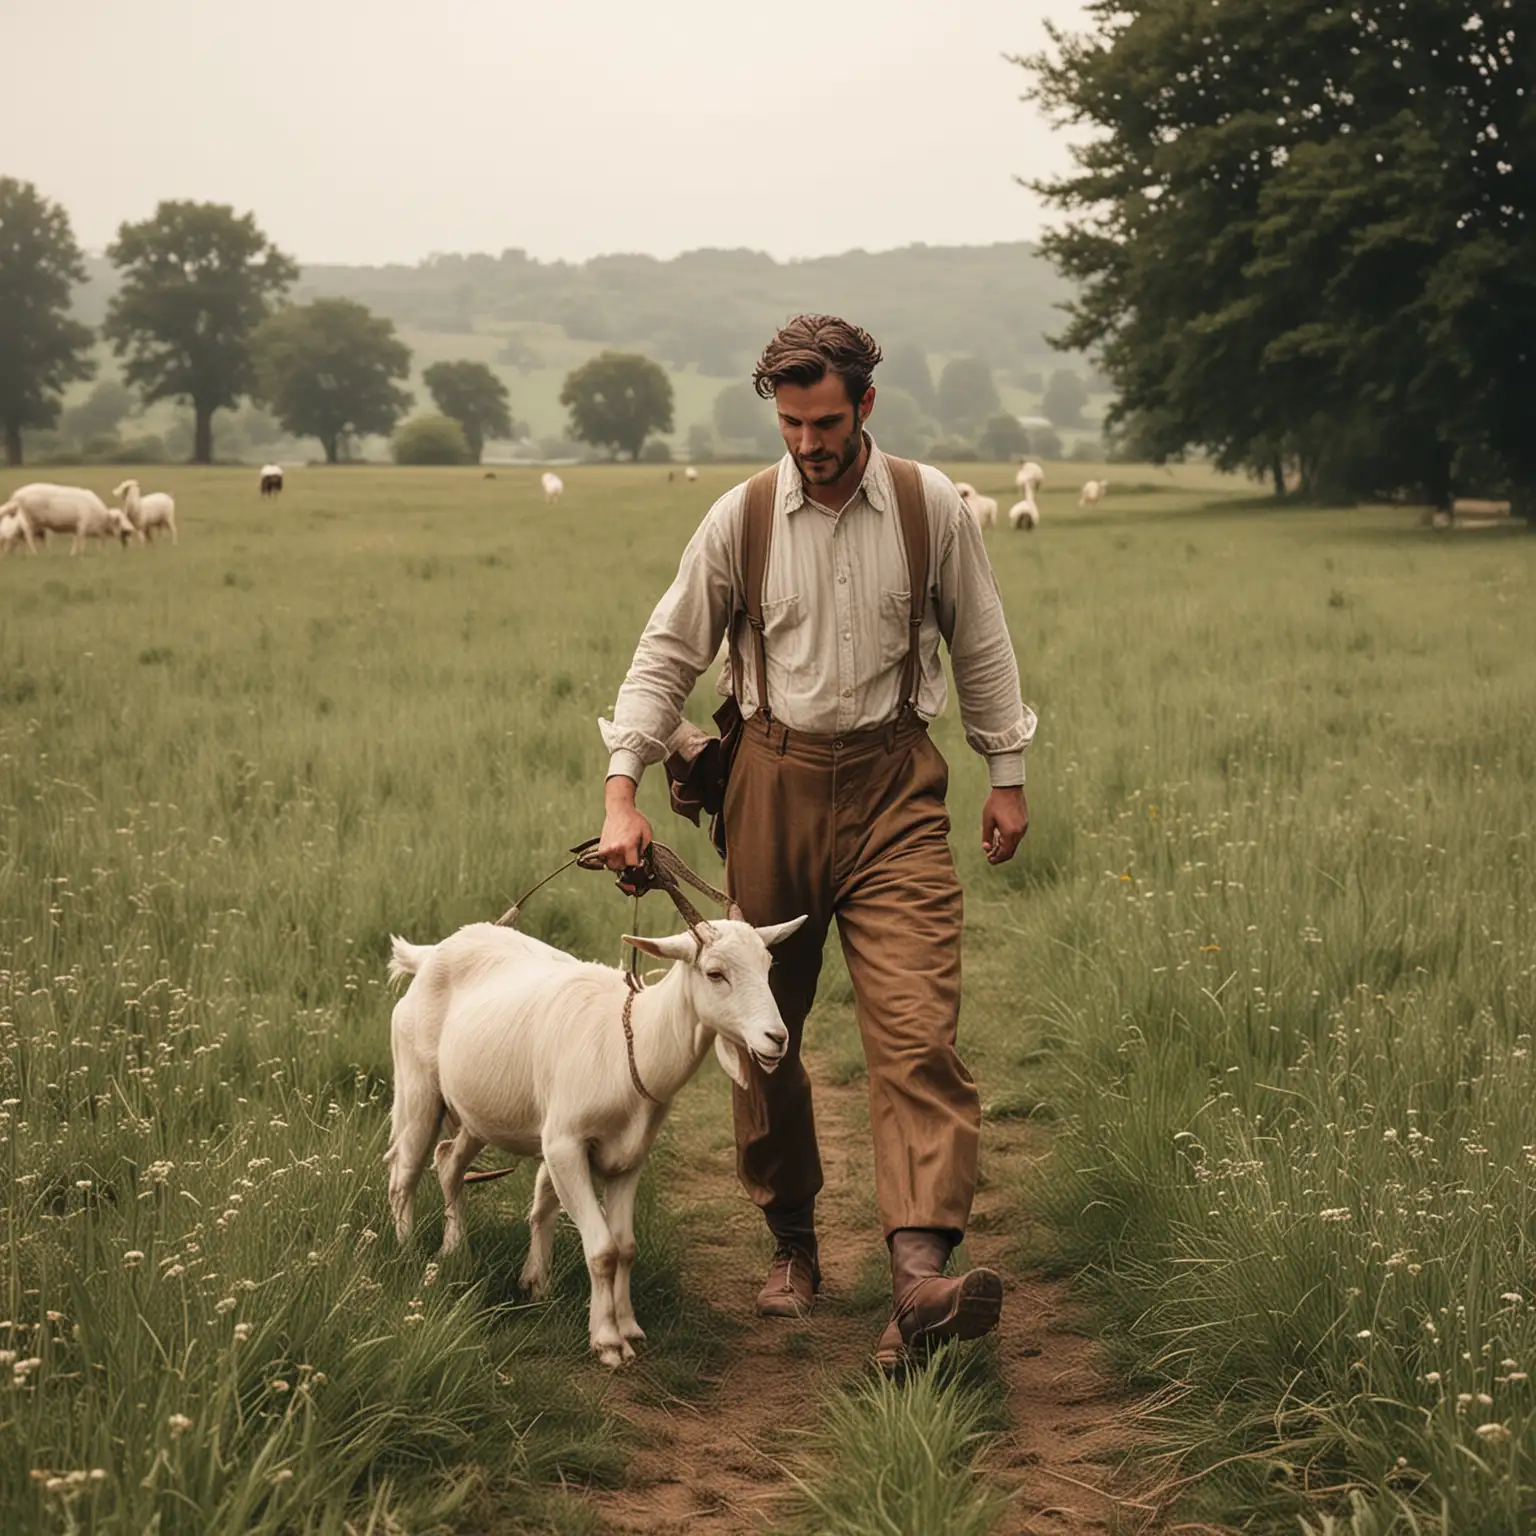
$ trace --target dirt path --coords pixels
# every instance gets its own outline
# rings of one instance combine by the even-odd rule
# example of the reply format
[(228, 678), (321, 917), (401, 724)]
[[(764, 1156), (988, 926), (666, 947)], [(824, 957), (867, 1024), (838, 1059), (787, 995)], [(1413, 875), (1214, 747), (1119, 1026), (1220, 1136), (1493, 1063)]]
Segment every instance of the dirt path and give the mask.
[[(708, 1295), (739, 1329), (712, 1390), (695, 1401), (660, 1398), (642, 1363), (621, 1383), (615, 1407), (636, 1426), (641, 1442), (624, 1489), (586, 1495), (613, 1536), (652, 1536), (663, 1531), (732, 1536), (766, 1528), (791, 1484), (787, 1470), (801, 1447), (797, 1429), (815, 1426), (815, 1406), (828, 1389), (863, 1368), (882, 1322), (850, 1298), (875, 1246), (871, 1156), (862, 1116), (863, 1086), (827, 1087), (817, 1088), (818, 1129), (827, 1180), (818, 1208), (824, 1290), (812, 1317), (802, 1324), (756, 1317), (752, 1304), (768, 1252), (757, 1217), (735, 1188), (729, 1160), (716, 1154), (689, 1169), (711, 1210), (696, 1237), (686, 1278), (691, 1292)], [(1109, 1492), (1117, 1450), (1128, 1443), (1125, 1408), (1113, 1399), (1063, 1284), (1014, 1272), (1008, 1256), (1018, 1231), (1006, 1206), (1007, 1180), (994, 1180), (980, 1191), (967, 1250), (973, 1263), (987, 1263), (1003, 1272), (1007, 1289), (1001, 1347), (1012, 1427), (986, 1454), (987, 1473), (1013, 1490), (1013, 1508), (1000, 1529), (1007, 1533), (1071, 1533), (1136, 1530), (1148, 1517), (1137, 1504)], [(1025, 1127), (1007, 1124), (986, 1129), (987, 1165), (997, 1172), (1041, 1151), (1039, 1139)]]

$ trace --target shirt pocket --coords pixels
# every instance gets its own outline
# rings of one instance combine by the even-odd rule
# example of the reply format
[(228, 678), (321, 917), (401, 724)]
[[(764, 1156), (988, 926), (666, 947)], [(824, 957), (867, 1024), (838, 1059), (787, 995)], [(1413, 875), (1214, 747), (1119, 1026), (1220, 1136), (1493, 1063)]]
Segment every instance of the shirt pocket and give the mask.
[(796, 593), (784, 597), (763, 602), (762, 607), (765, 637), (770, 644), (777, 638), (791, 635), (801, 624), (803, 617), (801, 597)]
[(883, 665), (890, 666), (904, 661), (908, 653), (911, 597), (910, 590), (886, 590), (881, 593), (879, 620), (879, 655)]

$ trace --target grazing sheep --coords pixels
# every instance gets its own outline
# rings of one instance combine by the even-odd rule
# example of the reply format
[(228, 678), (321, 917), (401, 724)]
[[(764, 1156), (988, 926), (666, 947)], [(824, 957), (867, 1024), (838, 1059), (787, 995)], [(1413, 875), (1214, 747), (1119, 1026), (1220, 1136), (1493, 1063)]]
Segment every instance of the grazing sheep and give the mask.
[(998, 522), (998, 502), (993, 498), (975, 493), (963, 500), (981, 528), (996, 527)]
[(79, 553), (87, 539), (107, 539), (133, 532), (132, 525), (120, 508), (107, 507), (96, 493), (86, 489), (39, 482), (23, 486), (0, 509), (0, 519), (13, 512), (20, 516), (22, 535), (29, 549), (36, 553), (35, 535), (46, 532), (69, 533), (72, 537), (70, 554)]
[(1095, 505), (1102, 500), (1106, 493), (1109, 485), (1109, 480), (1089, 480), (1083, 486), (1079, 503), (1079, 507)]
[[(442, 1125), (450, 1138), (437, 1143), (434, 1159), (445, 1199), (444, 1254), (462, 1242), (459, 1198), (467, 1169), (486, 1144), (541, 1160), (530, 1215), (530, 1250), (521, 1283), (537, 1298), (547, 1293), (555, 1218), (562, 1205), (580, 1231), (591, 1281), (590, 1345), (608, 1367), (633, 1359), (632, 1341), (645, 1337), (633, 1312), (629, 1281), (636, 1253), (632, 1215), (640, 1171), (673, 1098), (697, 1071), (711, 1047), (731, 1079), (745, 1087), (750, 1057), (771, 1073), (788, 1049), (788, 1035), (768, 984), (770, 948), (801, 927), (804, 917), (765, 929), (726, 919), (668, 939), (625, 938), (637, 950), (675, 963), (662, 981), (630, 996), (624, 973), (583, 961), (510, 928), (486, 923), (468, 925), (434, 947), (393, 939), (390, 976), (414, 978), (392, 1014), (395, 1087), (388, 1152), (389, 1201), (401, 1242), (411, 1234), (413, 1193)], [(593, 1191), (593, 1173), (606, 1180), (605, 1211)], [(632, 1052), (625, 1047), (624, 1010), (631, 1010)]]
[(1035, 461), (1024, 461), (1020, 466), (1015, 478), (1016, 489), (1031, 501), (1043, 484), (1045, 477), (1043, 467)]
[(284, 472), (282, 466), (275, 464), (263, 465), (260, 472), (260, 496), (265, 497), (281, 494), (284, 487)]
[(684, 477), (686, 481), (691, 483), (697, 481), (699, 477), (697, 469), (691, 465), (687, 465), (684, 470)]
[(155, 532), (169, 529), (173, 545), (179, 544), (174, 499), (168, 493), (153, 493), (142, 495), (137, 481), (131, 478), (121, 483), (112, 493), (123, 501), (123, 511), (132, 527), (145, 542), (151, 542)]
[(552, 472), (546, 470), (541, 477), (541, 483), (546, 503), (554, 503), (558, 501), (564, 492), (564, 484), (560, 477)]
[(1011, 507), (1008, 515), (1010, 524), (1014, 530), (1032, 531), (1038, 526), (1040, 518), (1039, 509), (1031, 495), (1027, 495)]
[(956, 482), (955, 485), (957, 492), (963, 500), (968, 500), (977, 494), (975, 487), (967, 482)]
[(18, 544), (24, 542), (26, 531), (23, 519), (19, 510), (7, 510), (0, 517), (0, 553), (9, 554), (14, 551)]

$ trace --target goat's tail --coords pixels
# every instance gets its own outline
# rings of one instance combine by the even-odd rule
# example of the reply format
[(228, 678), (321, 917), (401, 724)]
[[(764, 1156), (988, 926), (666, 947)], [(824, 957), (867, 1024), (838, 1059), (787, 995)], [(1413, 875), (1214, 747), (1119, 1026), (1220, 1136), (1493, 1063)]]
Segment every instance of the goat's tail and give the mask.
[(412, 944), (399, 936), (391, 935), (391, 956), (388, 968), (388, 974), (391, 981), (398, 982), (417, 974), (431, 954), (435, 946), (424, 946)]

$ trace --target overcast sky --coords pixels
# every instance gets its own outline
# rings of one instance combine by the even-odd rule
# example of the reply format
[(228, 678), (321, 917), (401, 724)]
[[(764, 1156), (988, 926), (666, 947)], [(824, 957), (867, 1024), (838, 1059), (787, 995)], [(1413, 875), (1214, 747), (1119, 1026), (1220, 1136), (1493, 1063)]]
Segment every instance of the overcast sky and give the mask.
[(1020, 97), (1027, 76), (1001, 56), (1039, 48), (1045, 18), (1079, 25), (1076, 0), (833, 0), (832, 4), (742, 4), (735, 0), (260, 0), (0, 0), (0, 172), (31, 180), (68, 209), (82, 245), (99, 250), (124, 219), (144, 218), (161, 198), (213, 199), (253, 211), (278, 244), (305, 261), (412, 262), (433, 251), (524, 249), (543, 259), (635, 250), (663, 256), (701, 246), (762, 248), (781, 258), (910, 244), (982, 243), (1035, 237), (1043, 217), (1034, 197), (1011, 180), (1066, 168), (1066, 145)]

